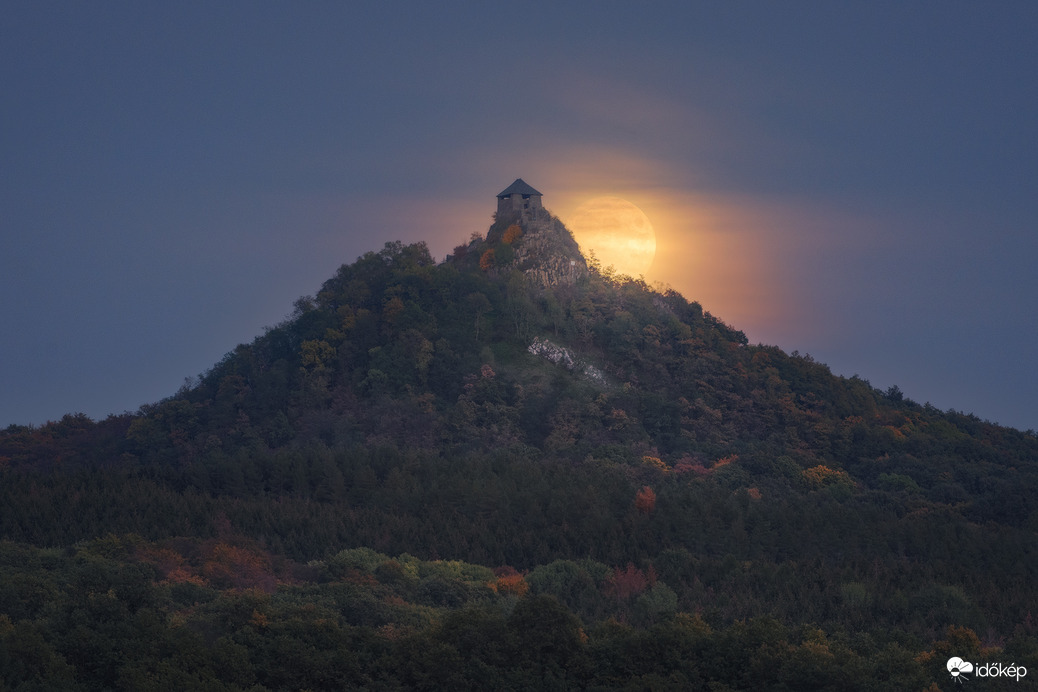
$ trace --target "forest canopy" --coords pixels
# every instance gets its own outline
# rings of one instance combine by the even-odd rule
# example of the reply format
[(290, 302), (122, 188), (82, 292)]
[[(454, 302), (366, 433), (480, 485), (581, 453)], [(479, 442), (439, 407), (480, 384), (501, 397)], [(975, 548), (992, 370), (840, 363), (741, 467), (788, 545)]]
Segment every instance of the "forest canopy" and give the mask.
[(663, 688), (916, 689), (948, 684), (947, 658), (1003, 660), (1038, 671), (1038, 626), (1033, 584), (1038, 583), (1038, 439), (1033, 435), (914, 402), (895, 387), (881, 392), (860, 378), (839, 377), (809, 356), (757, 344), (683, 296), (595, 267), (572, 283), (533, 282), (516, 264), (531, 236), (504, 226), (435, 263), (424, 244), (391, 243), (342, 267), (315, 294), (296, 301), (294, 313), (162, 401), (99, 422), (74, 414), (40, 427), (11, 426), (0, 433), (0, 675), (7, 687), (243, 689), (481, 687)]

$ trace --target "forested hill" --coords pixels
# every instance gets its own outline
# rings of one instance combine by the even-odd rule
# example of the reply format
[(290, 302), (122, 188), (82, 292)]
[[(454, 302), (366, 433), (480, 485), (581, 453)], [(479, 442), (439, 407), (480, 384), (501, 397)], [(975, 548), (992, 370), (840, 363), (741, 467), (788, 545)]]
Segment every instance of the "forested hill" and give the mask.
[[(498, 225), (436, 264), (424, 244), (391, 243), (344, 266), (284, 322), (236, 349), (173, 396), (137, 412), (96, 422), (77, 414), (40, 427), (11, 426), (0, 434), (0, 572), (0, 645), (30, 631), (47, 650), (49, 673), (96, 689), (118, 684), (134, 668), (184, 685), (169, 649), (127, 652), (96, 665), (81, 661), (57, 630), (110, 581), (129, 643), (142, 608), (159, 614), (151, 637), (234, 643), (238, 674), (213, 659), (200, 665), (213, 689), (322, 687), (301, 663), (295, 683), (259, 669), (281, 638), (304, 638), (311, 649), (374, 651), (341, 679), (386, 690), (418, 684), (386, 673), (394, 656), (428, 655), (432, 683), (464, 687), (492, 669), (503, 687), (563, 681), (580, 686), (618, 687), (636, 679), (752, 686), (743, 669), (701, 664), (703, 647), (731, 645), (729, 654), (791, 686), (800, 670), (767, 666), (762, 647), (808, 657), (818, 679), (850, 690), (884, 660), (895, 660), (913, 685), (936, 681), (948, 649), (1038, 663), (1038, 547), (1038, 439), (1033, 435), (913, 402), (895, 388), (882, 393), (862, 379), (838, 377), (809, 357), (757, 344), (681, 295), (575, 262), (532, 267), (523, 227)], [(524, 640), (546, 609), (568, 638), (557, 655)], [(605, 665), (650, 640), (684, 654)], [(463, 663), (440, 671), (432, 651), (446, 651)], [(473, 652), (472, 631), (502, 650)], [(273, 614), (304, 627), (286, 633), (270, 623)], [(314, 644), (314, 626), (339, 632)], [(20, 659), (0, 647), (0, 662)], [(244, 607), (243, 619), (219, 614)]]
[(823, 363), (771, 346), (749, 346), (746, 337), (674, 291), (657, 292), (644, 283), (595, 270), (576, 283), (542, 288), (500, 259), (505, 242), (496, 243), (499, 267), (486, 267), (487, 241), (473, 240), (437, 266), (424, 245), (392, 243), (343, 267), (314, 296), (298, 299), (293, 316), (247, 345), (239, 345), (205, 374), (162, 402), (96, 423), (79, 414), (36, 428), (11, 425), (0, 437), (4, 469), (126, 465), (192, 470), (202, 488), (219, 492), (227, 476), (248, 475), (249, 460), (280, 450), (371, 450), (452, 457), (480, 451), (695, 477), (711, 477), (723, 469), (732, 486), (797, 490), (811, 486), (846, 487), (851, 494), (907, 488), (920, 498), (955, 507), (972, 520), (1035, 527), (1038, 437), (962, 415), (916, 404), (894, 387), (882, 393), (861, 379), (834, 376)]

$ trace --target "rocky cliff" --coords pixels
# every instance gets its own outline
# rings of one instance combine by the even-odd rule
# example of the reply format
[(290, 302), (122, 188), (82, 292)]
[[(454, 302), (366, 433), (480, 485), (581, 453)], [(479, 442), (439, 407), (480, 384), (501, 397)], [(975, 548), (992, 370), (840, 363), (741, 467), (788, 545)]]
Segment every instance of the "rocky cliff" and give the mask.
[(524, 234), (515, 245), (515, 261), (519, 269), (534, 281), (544, 286), (572, 284), (587, 273), (587, 265), (571, 233), (560, 220), (541, 208), (526, 218), (520, 225)]
[(478, 252), (480, 256), (480, 265), (485, 271), (504, 274), (518, 269), (534, 283), (543, 287), (573, 284), (588, 273), (587, 264), (570, 232), (561, 221), (544, 209), (535, 209), (496, 220), (489, 230), (485, 240), (474, 241), (467, 249), (468, 253)]

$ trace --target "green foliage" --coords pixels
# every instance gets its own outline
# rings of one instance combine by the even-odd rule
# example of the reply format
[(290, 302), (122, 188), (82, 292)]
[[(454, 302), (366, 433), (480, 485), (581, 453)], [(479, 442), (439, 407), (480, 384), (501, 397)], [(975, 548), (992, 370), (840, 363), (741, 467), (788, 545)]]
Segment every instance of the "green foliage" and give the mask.
[[(895, 387), (881, 393), (859, 378), (840, 378), (809, 357), (757, 344), (684, 297), (594, 270), (577, 284), (541, 289), (503, 264), (530, 236), (505, 237), (502, 224), (491, 242), (478, 238), (438, 266), (423, 245), (392, 243), (343, 267), (285, 321), (236, 349), (169, 399), (100, 422), (75, 414), (41, 427), (13, 426), (0, 432), (0, 671), (0, 687), (77, 689), (616, 688), (922, 689), (936, 679), (923, 664), (942, 646), (974, 644), (965, 631), (1038, 670), (1038, 629), (1029, 613), (1038, 576), (1038, 438), (910, 401)], [(554, 361), (527, 351), (533, 338), (548, 339), (564, 357)], [(495, 271), (480, 271), (479, 257), (494, 248)]]

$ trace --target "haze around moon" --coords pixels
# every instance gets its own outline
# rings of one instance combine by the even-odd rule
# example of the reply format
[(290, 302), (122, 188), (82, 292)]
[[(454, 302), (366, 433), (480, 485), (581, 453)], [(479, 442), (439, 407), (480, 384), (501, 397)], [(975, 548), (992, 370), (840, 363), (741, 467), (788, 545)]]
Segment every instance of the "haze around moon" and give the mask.
[(592, 251), (603, 269), (611, 267), (618, 273), (635, 277), (644, 276), (652, 266), (656, 251), (656, 234), (651, 222), (642, 210), (627, 200), (613, 196), (604, 196), (591, 199), (578, 207), (567, 223), (585, 257), (589, 259)]

